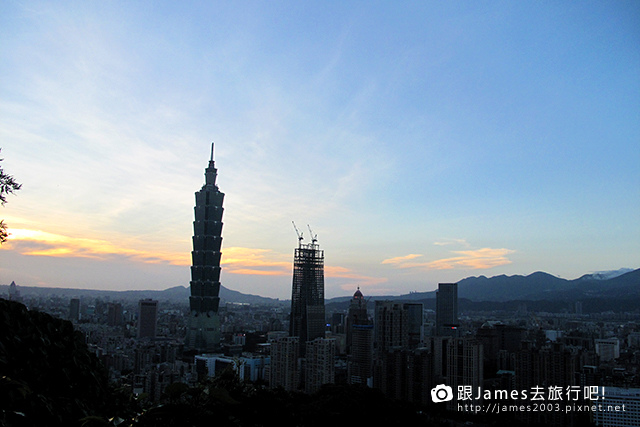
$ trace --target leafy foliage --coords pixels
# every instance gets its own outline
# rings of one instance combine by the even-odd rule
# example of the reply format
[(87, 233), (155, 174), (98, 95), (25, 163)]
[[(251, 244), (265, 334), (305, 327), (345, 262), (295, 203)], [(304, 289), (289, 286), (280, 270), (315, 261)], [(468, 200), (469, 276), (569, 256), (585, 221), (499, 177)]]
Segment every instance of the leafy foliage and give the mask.
[[(13, 193), (21, 188), (21, 184), (17, 183), (14, 178), (14, 177), (5, 173), (0, 165), (0, 204), (4, 205), (6, 202), (6, 195)], [(5, 159), (0, 159), (0, 162), (4, 160)]]
[(6, 240), (9, 234), (7, 230), (7, 227), (3, 220), (0, 220), (0, 244), (4, 243)]
[[(22, 185), (15, 181), (14, 177), (5, 173), (2, 167), (0, 165), (0, 203), (3, 207), (7, 200), (6, 197), (7, 194), (11, 194), (20, 189)], [(0, 244), (5, 242), (8, 236), (7, 228), (4, 220), (0, 220)], [(5, 159), (0, 159), (0, 162), (4, 160)]]

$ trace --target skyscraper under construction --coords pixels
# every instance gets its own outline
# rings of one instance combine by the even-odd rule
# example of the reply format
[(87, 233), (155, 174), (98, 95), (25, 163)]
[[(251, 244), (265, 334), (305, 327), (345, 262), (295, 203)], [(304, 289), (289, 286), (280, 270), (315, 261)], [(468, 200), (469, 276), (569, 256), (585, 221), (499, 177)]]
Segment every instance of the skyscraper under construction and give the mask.
[(223, 201), (224, 195), (216, 184), (217, 172), (214, 161), (214, 147), (212, 143), (210, 160), (205, 172), (205, 183), (199, 192), (194, 193), (196, 198), (192, 257), (191, 278), (190, 315), (185, 346), (199, 351), (214, 351), (218, 349), (220, 341), (220, 323), (218, 315), (221, 263), (221, 258)]
[(308, 244), (303, 243), (303, 238), (296, 228), (298, 234), (299, 246), (295, 249), (294, 256), (292, 295), (290, 325), (290, 335), (299, 337), (301, 356), (304, 356), (306, 342), (324, 337), (325, 323), (324, 290), (324, 251), (319, 249), (316, 238), (312, 234), (312, 241)]

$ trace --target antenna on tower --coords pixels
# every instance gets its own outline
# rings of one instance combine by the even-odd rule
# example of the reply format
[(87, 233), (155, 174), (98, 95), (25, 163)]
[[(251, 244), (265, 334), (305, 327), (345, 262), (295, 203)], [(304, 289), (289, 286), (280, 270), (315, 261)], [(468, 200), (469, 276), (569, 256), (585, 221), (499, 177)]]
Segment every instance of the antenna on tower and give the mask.
[(214, 142), (212, 142), (211, 147), (211, 156), (210, 160), (213, 161), (214, 161)]
[(315, 244), (317, 241), (317, 234), (314, 234), (309, 224), (307, 225), (310, 232), (311, 240), (312, 240), (312, 244)]
[(299, 244), (301, 244), (303, 240), (303, 235), (298, 229), (296, 226), (294, 221), (292, 221), (292, 223), (296, 232), (296, 233), (298, 236)]

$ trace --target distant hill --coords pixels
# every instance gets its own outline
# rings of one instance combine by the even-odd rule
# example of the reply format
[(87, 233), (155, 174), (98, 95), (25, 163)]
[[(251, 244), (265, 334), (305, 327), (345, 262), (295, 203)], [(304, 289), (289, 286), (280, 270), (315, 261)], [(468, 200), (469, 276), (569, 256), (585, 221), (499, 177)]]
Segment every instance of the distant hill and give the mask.
[(501, 275), (489, 278), (483, 276), (466, 278), (458, 282), (458, 294), (460, 298), (466, 298), (477, 301), (504, 301), (520, 299), (543, 299), (551, 293), (567, 288), (570, 282), (543, 272), (536, 272), (527, 276), (516, 275), (512, 276)]
[(607, 271), (601, 271), (585, 275), (579, 278), (579, 280), (606, 280), (614, 278), (633, 271), (633, 269), (625, 268), (620, 268), (622, 269)]
[(608, 298), (629, 295), (640, 296), (640, 268), (608, 279), (585, 276), (572, 280), (562, 279), (543, 272), (537, 272), (527, 276), (507, 276), (503, 275), (489, 278), (483, 276), (466, 278), (458, 282), (459, 297), (477, 301), (541, 300), (574, 300), (582, 298)]
[[(79, 297), (96, 298), (100, 297), (115, 300), (137, 300), (147, 298), (155, 299), (160, 301), (183, 302), (187, 305), (190, 294), (190, 288), (183, 286), (178, 286), (163, 290), (137, 290), (117, 291), (82, 289), (37, 287), (31, 286), (20, 286), (18, 283), (18, 289), (22, 296), (36, 296), (55, 295), (66, 298)], [(276, 305), (283, 304), (283, 301), (277, 299), (248, 294), (244, 294), (221, 286), (220, 291), (221, 303), (243, 303), (257, 305)], [(8, 295), (8, 285), (0, 285), (0, 295)]]
[[(621, 269), (614, 272), (602, 272), (591, 275), (585, 275), (577, 279), (571, 280), (564, 279), (542, 272), (536, 272), (526, 276), (518, 275), (511, 276), (501, 275), (488, 278), (484, 276), (466, 278), (458, 282), (458, 294), (461, 304), (471, 304), (475, 302), (540, 301), (565, 303), (570, 301), (587, 300), (618, 300), (625, 297), (632, 300), (640, 299), (640, 270)], [(425, 303), (425, 308), (435, 307), (435, 301), (426, 303), (436, 297), (436, 291), (428, 292), (413, 292), (408, 294), (391, 296), (370, 296), (371, 301), (380, 300), (413, 301)], [(326, 305), (331, 308), (347, 307), (350, 297), (340, 297), (326, 300)]]
[[(601, 301), (604, 308), (604, 301), (617, 301), (620, 307), (629, 305), (624, 301), (640, 301), (640, 270), (621, 269), (613, 272), (602, 272), (586, 275), (574, 280), (563, 279), (543, 272), (536, 272), (526, 276), (518, 275), (509, 276), (501, 275), (488, 278), (484, 276), (466, 278), (458, 282), (458, 294), (461, 304), (474, 304), (480, 302), (516, 302), (537, 301), (556, 302), (564, 307), (568, 301)], [(57, 295), (61, 297), (107, 297), (113, 299), (134, 300), (149, 298), (187, 303), (190, 293), (188, 287), (178, 286), (159, 291), (147, 290), (113, 291), (17, 286), (23, 296), (40, 295)], [(220, 295), (221, 303), (246, 303), (254, 305), (290, 305), (289, 301), (241, 293), (221, 286)], [(414, 292), (402, 295), (372, 296), (364, 296), (371, 301), (380, 300), (413, 301), (425, 303), (426, 309), (436, 302), (427, 302), (435, 299), (436, 291)], [(324, 300), (327, 310), (348, 308), (351, 296), (344, 296)], [(8, 285), (0, 285), (0, 295), (8, 293)]]

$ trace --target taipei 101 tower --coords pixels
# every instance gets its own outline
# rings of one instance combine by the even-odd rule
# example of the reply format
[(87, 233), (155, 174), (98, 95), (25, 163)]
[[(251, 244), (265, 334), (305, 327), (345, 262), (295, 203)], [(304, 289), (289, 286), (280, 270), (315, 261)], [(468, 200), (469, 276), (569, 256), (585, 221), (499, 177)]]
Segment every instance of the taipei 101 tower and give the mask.
[(216, 184), (217, 172), (214, 161), (214, 146), (212, 142), (211, 153), (211, 158), (205, 172), (205, 183), (201, 189), (195, 193), (195, 212), (191, 274), (190, 291), (190, 315), (185, 346), (190, 349), (206, 352), (218, 350), (220, 343), (220, 323), (218, 314), (221, 266), (222, 222), (224, 193), (220, 192)]

